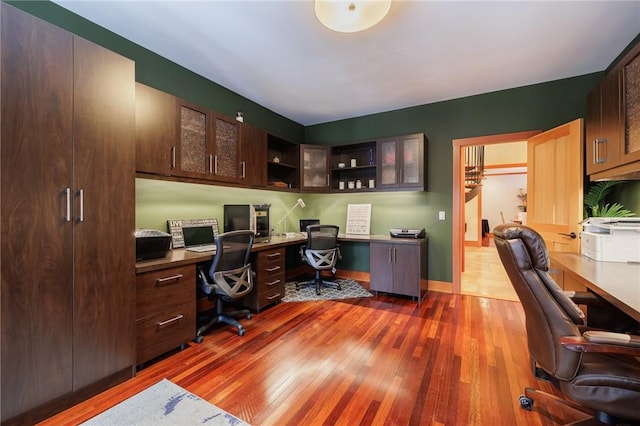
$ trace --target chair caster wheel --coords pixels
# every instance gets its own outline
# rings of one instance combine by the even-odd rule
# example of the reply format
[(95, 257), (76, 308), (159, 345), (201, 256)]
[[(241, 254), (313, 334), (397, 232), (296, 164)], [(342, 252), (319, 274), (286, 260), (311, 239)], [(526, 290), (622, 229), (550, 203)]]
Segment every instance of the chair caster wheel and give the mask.
[(201, 343), (203, 340), (203, 336), (196, 336), (195, 340), (194, 338), (195, 343)]
[(534, 400), (524, 395), (521, 395), (519, 398), (520, 407), (528, 411), (532, 411), (533, 410)]
[(238, 332), (239, 337), (240, 336), (244, 336), (245, 335), (245, 331), (244, 329), (240, 329)]
[(246, 319), (252, 319), (252, 315), (253, 314), (249, 313), (246, 315)]

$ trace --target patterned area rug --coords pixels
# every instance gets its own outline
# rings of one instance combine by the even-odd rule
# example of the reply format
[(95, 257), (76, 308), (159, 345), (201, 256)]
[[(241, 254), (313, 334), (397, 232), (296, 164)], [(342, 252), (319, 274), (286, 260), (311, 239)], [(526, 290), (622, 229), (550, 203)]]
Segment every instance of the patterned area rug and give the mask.
[(374, 296), (357, 282), (351, 279), (338, 279), (335, 281), (340, 283), (342, 290), (339, 290), (327, 287), (321, 287), (321, 295), (316, 295), (315, 286), (310, 286), (296, 290), (295, 286), (296, 282), (287, 282), (285, 285), (285, 297), (281, 300), (284, 302), (299, 302), (306, 301), (329, 300), (368, 297)]
[(248, 424), (227, 412), (198, 397), (166, 379), (163, 380), (91, 419), (82, 425), (188, 425), (202, 424), (220, 426), (248, 426)]

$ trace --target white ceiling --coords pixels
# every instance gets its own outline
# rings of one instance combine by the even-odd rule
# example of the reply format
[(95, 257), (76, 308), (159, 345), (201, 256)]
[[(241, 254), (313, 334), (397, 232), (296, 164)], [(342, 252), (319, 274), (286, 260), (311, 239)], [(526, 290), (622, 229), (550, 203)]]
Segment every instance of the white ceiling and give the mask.
[(394, 0), (386, 18), (373, 29), (351, 34), (335, 33), (323, 27), (315, 17), (313, 1), (240, 0), (190, 1), (55, 0), (59, 5), (304, 126), (581, 75), (604, 70), (640, 32), (640, 1), (422, 1)]

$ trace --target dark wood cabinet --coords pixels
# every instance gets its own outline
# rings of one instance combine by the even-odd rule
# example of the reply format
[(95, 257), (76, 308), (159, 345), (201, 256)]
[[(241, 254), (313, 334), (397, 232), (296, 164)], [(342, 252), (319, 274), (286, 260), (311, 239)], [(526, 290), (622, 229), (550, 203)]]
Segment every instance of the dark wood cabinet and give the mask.
[(157, 174), (167, 176), (171, 175), (176, 165), (176, 143), (178, 139), (178, 121), (176, 115), (177, 111), (176, 107), (177, 101), (175, 96), (136, 82), (136, 114), (135, 118), (136, 136), (136, 171), (140, 172)]
[(382, 189), (425, 189), (425, 177), (426, 151), (424, 134), (414, 134), (383, 139), (377, 141), (377, 153), (378, 157), (377, 164), (377, 188)]
[(240, 145), (240, 134), (239, 123), (233, 118), (225, 116), (221, 114), (210, 112), (213, 117), (212, 121), (213, 127), (210, 144), (212, 150), (210, 155), (212, 166), (210, 167), (212, 171), (211, 179), (222, 182), (239, 182), (241, 178)]
[(329, 146), (301, 144), (300, 147), (300, 170), (301, 176), (300, 191), (323, 192), (329, 191), (330, 187), (330, 176), (329, 172), (330, 168), (331, 151)]
[(257, 187), (265, 187), (267, 183), (267, 133), (263, 130), (248, 124), (242, 123), (240, 127), (240, 136), (241, 141), (240, 146), (240, 178), (239, 182), (244, 186)]
[(178, 137), (175, 152), (175, 165), (172, 174), (177, 176), (206, 179), (210, 179), (215, 172), (215, 163), (214, 150), (212, 146), (213, 120), (212, 113), (206, 109), (183, 100), (177, 99)]
[(279, 302), (285, 295), (285, 246), (271, 249), (260, 251), (253, 255), (252, 260), (252, 264), (253, 268), (256, 273), (255, 286), (253, 290), (243, 301), (245, 306), (257, 312), (269, 305)]
[(267, 184), (269, 189), (286, 190), (297, 190), (299, 187), (299, 145), (285, 140), (271, 134), (267, 134)]
[(110, 384), (132, 377), (134, 362), (134, 294), (131, 290), (134, 282), (134, 178), (135, 174), (134, 115), (135, 83), (133, 62), (12, 7), (2, 2), (1, 119), (1, 255), (2, 387), (1, 420), (31, 424), (103, 389)]
[(192, 264), (177, 267), (164, 269), (138, 274), (136, 278), (136, 321), (137, 339), (136, 364), (140, 365), (156, 357), (188, 342), (195, 337), (196, 327), (195, 315), (196, 311), (196, 267)]
[(370, 244), (370, 290), (409, 296), (421, 300), (422, 294), (421, 281), (426, 281), (426, 239), (420, 239), (390, 240), (372, 240)]

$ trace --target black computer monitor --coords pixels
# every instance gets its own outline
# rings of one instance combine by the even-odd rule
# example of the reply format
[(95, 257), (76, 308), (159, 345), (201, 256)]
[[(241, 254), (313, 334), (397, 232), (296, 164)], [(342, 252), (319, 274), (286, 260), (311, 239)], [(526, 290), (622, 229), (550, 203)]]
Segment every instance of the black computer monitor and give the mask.
[(320, 224), (320, 220), (318, 219), (300, 219), (300, 232), (306, 232), (306, 227), (309, 225), (318, 225)]

